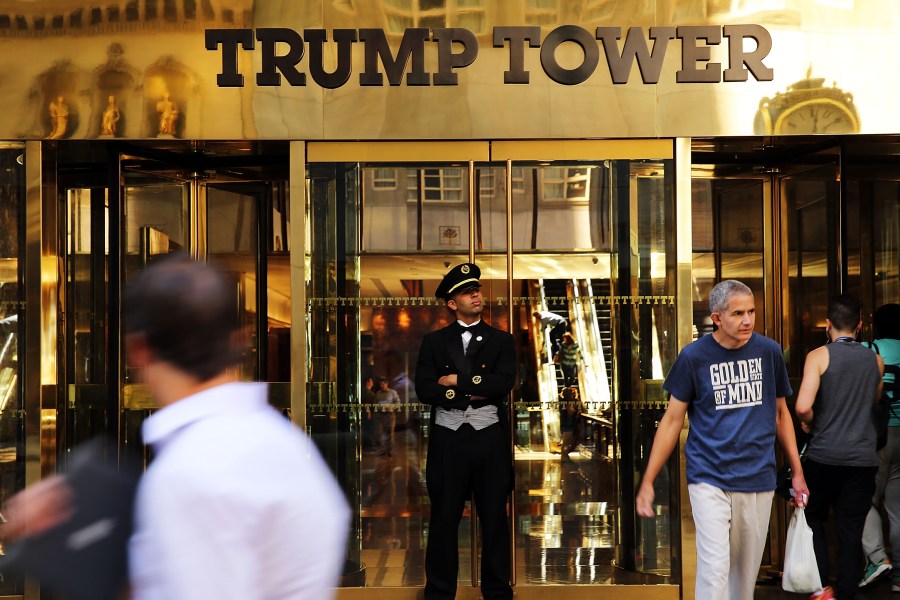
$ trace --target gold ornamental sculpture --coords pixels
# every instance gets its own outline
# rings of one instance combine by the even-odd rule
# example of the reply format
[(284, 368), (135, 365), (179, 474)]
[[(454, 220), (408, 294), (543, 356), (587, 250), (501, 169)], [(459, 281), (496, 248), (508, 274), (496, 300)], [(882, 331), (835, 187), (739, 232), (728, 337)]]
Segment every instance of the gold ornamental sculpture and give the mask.
[(120, 113), (114, 95), (109, 95), (107, 106), (102, 114), (100, 133), (101, 137), (115, 137), (117, 132), (117, 125), (120, 118)]
[(65, 136), (68, 127), (69, 109), (68, 105), (64, 101), (63, 96), (58, 96), (55, 101), (50, 102), (49, 106), (49, 110), (51, 122), (51, 130), (48, 139), (59, 139)]
[(176, 130), (176, 124), (179, 114), (179, 110), (177, 104), (171, 100), (169, 93), (165, 92), (161, 100), (157, 102), (156, 109), (159, 114), (159, 120), (158, 137), (174, 137)]

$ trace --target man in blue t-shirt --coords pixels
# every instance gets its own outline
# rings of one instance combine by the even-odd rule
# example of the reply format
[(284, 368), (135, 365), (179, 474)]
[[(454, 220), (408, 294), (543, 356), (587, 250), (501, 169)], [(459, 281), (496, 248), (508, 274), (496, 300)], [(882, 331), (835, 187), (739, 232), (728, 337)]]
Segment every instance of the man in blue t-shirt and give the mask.
[(695, 522), (697, 559), (696, 598), (751, 600), (767, 535), (773, 492), (776, 485), (774, 443), (776, 436), (793, 470), (792, 486), (799, 504), (804, 505), (808, 494), (786, 397), (792, 393), (780, 345), (772, 340), (754, 333), (755, 307), (752, 291), (740, 281), (726, 280), (713, 287), (709, 300), (711, 315), (716, 330), (683, 348), (663, 385), (670, 396), (669, 406), (659, 425), (635, 503), (639, 516), (654, 517), (654, 482), (678, 441), (686, 414), (691, 424), (685, 450), (689, 494)]

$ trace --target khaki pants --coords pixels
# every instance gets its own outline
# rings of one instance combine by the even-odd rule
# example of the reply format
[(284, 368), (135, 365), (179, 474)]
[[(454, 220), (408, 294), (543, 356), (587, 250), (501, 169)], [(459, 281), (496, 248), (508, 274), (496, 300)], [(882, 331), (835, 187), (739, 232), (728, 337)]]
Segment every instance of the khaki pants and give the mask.
[(752, 600), (768, 531), (773, 492), (727, 492), (708, 484), (700, 483), (688, 485), (696, 531), (697, 564), (695, 597), (699, 600)]

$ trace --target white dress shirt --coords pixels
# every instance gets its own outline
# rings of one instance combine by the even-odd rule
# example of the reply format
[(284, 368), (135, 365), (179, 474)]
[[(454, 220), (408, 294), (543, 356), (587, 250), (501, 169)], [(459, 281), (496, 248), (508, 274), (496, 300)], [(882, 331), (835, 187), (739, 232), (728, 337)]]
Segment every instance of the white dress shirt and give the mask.
[(322, 600), (331, 598), (343, 567), (350, 513), (345, 499), (332, 474), (309, 438), (267, 404), (267, 385), (236, 383), (215, 387), (169, 405), (148, 418), (143, 425), (143, 438), (157, 453), (140, 484), (136, 501), (135, 530), (130, 542), (129, 563), (133, 600), (250, 600), (259, 599)]

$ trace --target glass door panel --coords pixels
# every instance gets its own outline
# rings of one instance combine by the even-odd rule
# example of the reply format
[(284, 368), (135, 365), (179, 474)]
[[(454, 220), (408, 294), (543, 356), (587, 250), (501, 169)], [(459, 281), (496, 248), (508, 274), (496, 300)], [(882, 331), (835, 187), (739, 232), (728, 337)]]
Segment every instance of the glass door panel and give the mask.
[[(669, 519), (677, 491), (669, 488), (663, 477), (658, 491), (659, 515), (655, 522), (638, 523), (633, 512), (635, 470), (650, 447), (642, 448), (640, 440), (650, 440), (665, 404), (660, 391), (661, 375), (675, 357), (675, 341), (667, 336), (674, 328), (674, 278), (670, 259), (673, 240), (673, 195), (665, 175), (669, 162), (602, 161), (595, 163), (536, 165), (512, 164), (523, 176), (522, 193), (513, 195), (514, 267), (514, 287), (522, 296), (513, 299), (515, 316), (523, 334), (519, 350), (524, 369), (516, 403), (516, 537), (518, 570), (525, 583), (602, 583), (635, 581), (659, 575), (662, 582), (672, 576), (672, 530), (677, 531), (677, 519)], [(571, 335), (578, 347), (574, 369), (555, 362), (563, 334)], [(518, 224), (530, 230), (528, 236), (516, 235)]]
[[(675, 357), (673, 234), (674, 224), (670, 160), (512, 164), (513, 215), (506, 216), (506, 164), (475, 164), (475, 196), (469, 199), (467, 165), (326, 163), (309, 165), (307, 221), (308, 300), (308, 426), (335, 468), (357, 514), (345, 585), (390, 586), (424, 585), (424, 557), (429, 510), (424, 478), (430, 407), (418, 402), (412, 380), (422, 335), (450, 323), (453, 315), (432, 294), (449, 267), (467, 260), (470, 242), (482, 271), (483, 294), (489, 301), (484, 320), (514, 334), (521, 367), (512, 402), (517, 482), (513, 508), (517, 584), (598, 583), (669, 580), (674, 572), (672, 539), (677, 539), (677, 490), (662, 483), (658, 495), (660, 519), (638, 524), (633, 507), (636, 478), (665, 403), (660, 390), (661, 377)], [(468, 507), (459, 531), (461, 585), (477, 580), (477, 541)], [(579, 369), (566, 387), (552, 357), (562, 331), (570, 332), (580, 345)], [(560, 460), (561, 421), (576, 412), (580, 423), (567, 463)], [(533, 313), (542, 310), (558, 314), (566, 323), (560, 330), (545, 329)], [(514, 237), (513, 282), (508, 282), (507, 235)], [(438, 182), (460, 194), (437, 195)], [(677, 482), (677, 463), (673, 460), (671, 477)]]
[(763, 226), (766, 180), (759, 178), (694, 178), (692, 182), (693, 297), (694, 305), (693, 323), (698, 337), (712, 332), (708, 301), (709, 292), (716, 283), (726, 279), (737, 279), (749, 286), (757, 296), (756, 331), (766, 335), (766, 308), (764, 300), (764, 275)]
[[(26, 241), (25, 236), (25, 199), (26, 195), (24, 157), (26, 151), (23, 143), (5, 143), (0, 148), (0, 184), (3, 192), (0, 196), (0, 211), (3, 234), (0, 238), (0, 505), (25, 486), (26, 435), (25, 420), (25, 344), (19, 341), (25, 339), (26, 293), (24, 282)], [(0, 580), (0, 595), (23, 594), (25, 580), (19, 576), (8, 576)], [(28, 365), (37, 374), (40, 365)], [(39, 308), (35, 308), (33, 319), (39, 317)], [(28, 432), (35, 439), (38, 432)], [(29, 446), (28, 450), (37, 450), (35, 446)]]
[[(867, 159), (863, 164), (847, 170), (845, 199), (847, 208), (847, 286), (849, 291), (861, 299), (864, 307), (870, 308), (870, 313), (884, 304), (900, 302), (900, 170), (886, 166), (870, 167)], [(866, 340), (871, 339), (871, 318), (865, 317), (862, 338)]]
[[(140, 173), (132, 173), (125, 169), (123, 194), (125, 208), (121, 258), (123, 274), (123, 288), (156, 257), (180, 250), (188, 252), (191, 247), (189, 229), (192, 225), (189, 219), (191, 192), (191, 183)], [(149, 451), (143, 447), (140, 430), (144, 419), (157, 407), (142, 383), (142, 375), (136, 367), (131, 366), (123, 355), (124, 365), (122, 386), (120, 447), (143, 455), (145, 460), (149, 460)], [(124, 318), (124, 312), (120, 312), (122, 320), (119, 329), (123, 337), (127, 327)]]
[(839, 187), (833, 169), (824, 169), (782, 178), (780, 183), (782, 196), (787, 212), (788, 280), (790, 299), (790, 325), (787, 331), (787, 362), (789, 374), (798, 384), (806, 354), (824, 343), (828, 298), (839, 289), (840, 275), (836, 268), (839, 263), (837, 256), (837, 236), (834, 232), (837, 219)]
[(67, 408), (60, 424), (64, 431), (64, 448), (69, 449), (99, 434), (110, 430), (112, 424), (109, 406), (107, 357), (108, 321), (108, 229), (109, 225), (108, 192), (106, 187), (63, 187), (62, 193), (66, 203), (65, 217), (66, 229), (66, 320), (65, 376), (68, 397)]
[(244, 359), (239, 366), (239, 379), (251, 381), (259, 378), (259, 345), (260, 333), (257, 328), (259, 308), (265, 313), (265, 307), (259, 307), (260, 297), (259, 290), (266, 285), (259, 280), (258, 258), (261, 254), (258, 215), (260, 200), (264, 195), (264, 188), (243, 184), (205, 184), (207, 224), (207, 261), (221, 269), (234, 288), (238, 301), (239, 319), (242, 334), (247, 338), (243, 342), (247, 349)]

